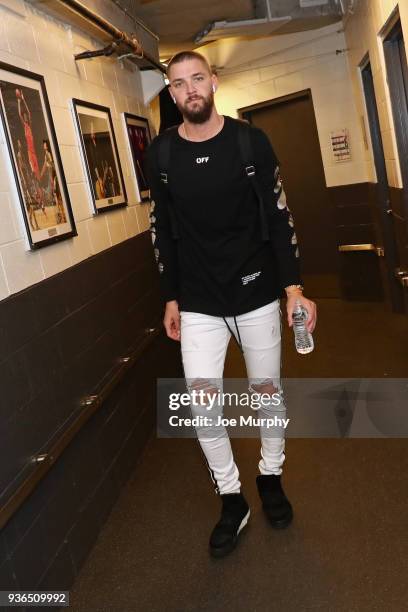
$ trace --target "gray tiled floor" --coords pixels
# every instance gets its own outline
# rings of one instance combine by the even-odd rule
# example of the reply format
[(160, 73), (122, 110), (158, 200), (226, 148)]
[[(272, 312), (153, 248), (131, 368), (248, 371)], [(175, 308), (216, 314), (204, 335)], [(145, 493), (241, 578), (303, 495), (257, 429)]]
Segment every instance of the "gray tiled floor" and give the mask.
[[(287, 439), (284, 482), (295, 511), (294, 523), (286, 530), (276, 531), (270, 528), (262, 513), (255, 486), (260, 441), (254, 439), (232, 440), (244, 490), (253, 513), (234, 553), (225, 559), (215, 560), (209, 557), (207, 548), (208, 536), (219, 514), (219, 500), (215, 495), (196, 440), (160, 440), (153, 436), (112, 512), (71, 593), (71, 608), (76, 611), (122, 611), (217, 612), (228, 608), (234, 611), (248, 610), (252, 612), (305, 610), (356, 611), (402, 611), (407, 609), (408, 534), (408, 440), (401, 439)], [(307, 360), (297, 356), (293, 349), (291, 332), (284, 333), (284, 375), (289, 376), (406, 376), (408, 360), (407, 337), (408, 325), (405, 317), (387, 314), (380, 305), (343, 303), (337, 300), (320, 300), (316, 350)], [(226, 376), (243, 376), (239, 352), (231, 345), (226, 370)]]

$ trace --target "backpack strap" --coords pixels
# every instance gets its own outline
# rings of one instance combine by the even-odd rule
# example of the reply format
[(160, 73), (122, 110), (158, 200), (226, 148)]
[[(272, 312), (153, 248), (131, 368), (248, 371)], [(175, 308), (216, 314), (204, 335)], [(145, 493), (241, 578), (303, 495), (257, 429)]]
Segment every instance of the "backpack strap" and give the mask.
[[(158, 154), (157, 159), (161, 182), (164, 184), (168, 194), (170, 200), (171, 196), (168, 186), (168, 170), (170, 158), (172, 137), (177, 126), (173, 126), (169, 128), (160, 136), (158, 144)], [(179, 236), (177, 226), (177, 222), (173, 206), (168, 206), (170, 222), (173, 239), (179, 239)]]
[(171, 126), (173, 127), (169, 128), (160, 136), (158, 150), (158, 165), (160, 173), (160, 179), (164, 184), (168, 184), (168, 168), (170, 159), (170, 155), (171, 141), (176, 126)]
[(251, 140), (251, 127), (247, 122), (241, 121), (239, 123), (238, 135), (239, 147), (241, 156), (244, 166), (245, 172), (252, 186), (258, 201), (262, 235), (263, 241), (269, 241), (269, 227), (266, 216), (264, 200), (261, 187), (257, 179), (256, 172), (255, 158)]

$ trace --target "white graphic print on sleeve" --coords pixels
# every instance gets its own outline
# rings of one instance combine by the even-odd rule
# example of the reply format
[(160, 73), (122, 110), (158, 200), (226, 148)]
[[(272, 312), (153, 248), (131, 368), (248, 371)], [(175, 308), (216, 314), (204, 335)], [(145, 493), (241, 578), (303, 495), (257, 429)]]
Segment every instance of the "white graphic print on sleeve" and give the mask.
[(274, 177), (275, 180), (274, 193), (279, 195), (277, 202), (277, 206), (280, 210), (289, 209), (287, 205), (286, 195), (283, 187), (282, 180), (280, 174), (280, 169), (278, 165), (275, 170)]
[(155, 204), (154, 200), (151, 200), (149, 215), (150, 227), (151, 237), (153, 245), (154, 245), (156, 238), (156, 228), (155, 226), (156, 218), (153, 214), (154, 208), (155, 208)]
[[(156, 228), (155, 224), (157, 219), (153, 213), (155, 208), (155, 204), (154, 200), (151, 200), (149, 217), (150, 223), (150, 229), (152, 244), (155, 245), (156, 239)], [(163, 264), (159, 261), (160, 255), (159, 249), (156, 246), (154, 249), (154, 254), (156, 262), (158, 265), (159, 272), (162, 273), (164, 269)]]
[(300, 257), (299, 249), (297, 245), (297, 238), (296, 234), (294, 230), (294, 222), (293, 217), (288, 206), (285, 192), (283, 188), (282, 181), (280, 174), (280, 170), (279, 166), (277, 166), (274, 173), (275, 186), (274, 187), (274, 193), (279, 195), (276, 203), (279, 210), (285, 210), (289, 213), (288, 220), (288, 225), (293, 229), (293, 233), (291, 239), (291, 243), (294, 247), (296, 244), (295, 257), (298, 258)]
[(283, 209), (287, 208), (286, 197), (285, 191), (284, 191), (282, 187), (281, 192), (279, 198), (277, 202), (277, 205), (279, 209)]

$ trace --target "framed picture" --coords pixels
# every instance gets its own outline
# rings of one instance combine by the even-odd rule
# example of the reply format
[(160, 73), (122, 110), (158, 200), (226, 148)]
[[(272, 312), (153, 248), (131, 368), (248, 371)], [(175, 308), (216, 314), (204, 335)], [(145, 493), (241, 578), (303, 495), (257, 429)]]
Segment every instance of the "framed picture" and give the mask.
[(145, 155), (147, 148), (151, 141), (151, 137), (148, 120), (139, 116), (127, 113), (123, 113), (126, 127), (130, 150), (131, 152), (136, 179), (139, 195), (139, 201), (144, 202), (149, 201), (149, 188), (145, 166)]
[(77, 235), (59, 151), (49, 103), (43, 76), (0, 62), (0, 111), (5, 138), (9, 152), (27, 233), (31, 249), (38, 248)]
[(95, 214), (127, 205), (127, 198), (111, 116), (110, 108), (82, 101), (74, 98), (72, 102), (82, 151), (82, 156), (88, 179), (90, 195), (92, 200)]

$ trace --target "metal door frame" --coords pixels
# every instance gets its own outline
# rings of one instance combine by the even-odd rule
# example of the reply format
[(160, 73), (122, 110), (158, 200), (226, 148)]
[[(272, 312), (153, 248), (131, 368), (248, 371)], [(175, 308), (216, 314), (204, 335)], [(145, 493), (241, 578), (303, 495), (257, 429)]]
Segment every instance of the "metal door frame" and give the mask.
[[(312, 92), (310, 88), (303, 90), (290, 94), (270, 99), (262, 102), (247, 106), (237, 109), (240, 118), (247, 119), (246, 115), (251, 112), (255, 110), (274, 105), (278, 104), (285, 103), (292, 100), (304, 98), (311, 98), (312, 104), (313, 104)], [(317, 130), (317, 124), (316, 127)]]

